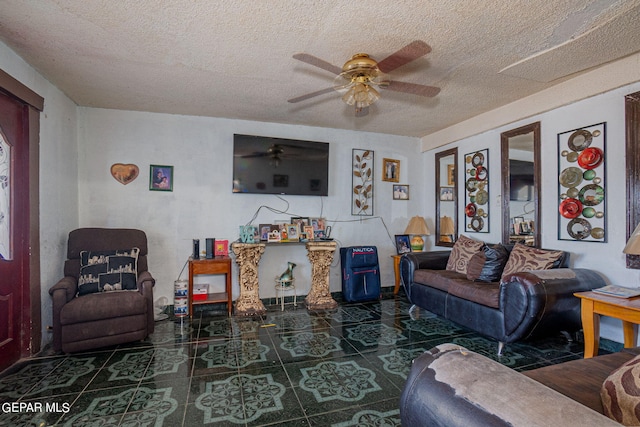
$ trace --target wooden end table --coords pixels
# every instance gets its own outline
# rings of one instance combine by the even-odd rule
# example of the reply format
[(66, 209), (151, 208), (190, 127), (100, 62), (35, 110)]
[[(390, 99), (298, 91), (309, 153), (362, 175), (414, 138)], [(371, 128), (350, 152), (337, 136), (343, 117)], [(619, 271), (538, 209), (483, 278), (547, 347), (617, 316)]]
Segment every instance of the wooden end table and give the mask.
[(581, 299), (581, 316), (585, 343), (584, 358), (593, 358), (598, 352), (600, 333), (600, 316), (604, 315), (622, 320), (624, 339), (624, 348), (630, 348), (636, 346), (638, 326), (640, 322), (640, 297), (630, 298), (624, 298), (609, 296), (590, 291), (575, 293), (574, 295)]

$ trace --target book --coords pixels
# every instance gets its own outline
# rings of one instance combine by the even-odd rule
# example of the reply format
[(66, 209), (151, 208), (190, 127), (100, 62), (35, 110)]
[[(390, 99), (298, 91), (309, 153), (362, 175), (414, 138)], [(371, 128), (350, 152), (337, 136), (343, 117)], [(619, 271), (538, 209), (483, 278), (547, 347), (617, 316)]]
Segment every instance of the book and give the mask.
[(609, 285), (601, 288), (594, 289), (591, 291), (605, 295), (623, 298), (630, 298), (640, 296), (640, 288), (630, 288), (621, 286), (613, 285)]

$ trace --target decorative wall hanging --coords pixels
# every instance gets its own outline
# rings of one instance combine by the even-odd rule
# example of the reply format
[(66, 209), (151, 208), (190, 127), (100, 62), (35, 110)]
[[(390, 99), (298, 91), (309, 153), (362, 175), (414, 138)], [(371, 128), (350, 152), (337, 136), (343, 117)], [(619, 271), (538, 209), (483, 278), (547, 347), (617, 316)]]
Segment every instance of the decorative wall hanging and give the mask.
[(122, 184), (125, 185), (133, 181), (138, 177), (139, 173), (139, 169), (137, 165), (133, 164), (128, 164), (116, 163), (111, 166), (110, 170), (112, 177)]
[(382, 181), (393, 182), (399, 182), (400, 172), (400, 161), (398, 160), (383, 158), (383, 162)]
[(173, 183), (174, 179), (173, 174), (173, 166), (157, 165), (150, 165), (150, 173), (149, 190), (160, 191), (173, 191)]
[(559, 173), (558, 184), (558, 239), (563, 240), (576, 240), (596, 242), (607, 242), (605, 184), (606, 123), (599, 123), (594, 125), (558, 134), (558, 169)]
[(474, 153), (465, 154), (465, 230), (469, 232), (489, 233), (489, 209), (490, 205), (489, 196), (489, 186), (488, 167), (489, 169), (488, 148)]
[(374, 151), (370, 150), (352, 149), (352, 184), (353, 188), (352, 195), (352, 215), (369, 216), (373, 216), (373, 177)]

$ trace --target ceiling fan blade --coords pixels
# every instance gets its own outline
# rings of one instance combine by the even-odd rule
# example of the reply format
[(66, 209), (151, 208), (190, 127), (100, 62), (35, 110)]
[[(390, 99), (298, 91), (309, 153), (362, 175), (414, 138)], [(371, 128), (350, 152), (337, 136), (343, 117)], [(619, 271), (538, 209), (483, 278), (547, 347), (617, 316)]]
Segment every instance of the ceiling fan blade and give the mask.
[(337, 75), (342, 73), (342, 68), (334, 65), (312, 55), (304, 53), (293, 54), (293, 58), (325, 70)]
[(289, 103), (295, 103), (309, 99), (313, 97), (332, 92), (334, 91), (334, 87), (330, 87), (314, 92), (310, 93), (294, 98), (288, 100)]
[(425, 55), (431, 51), (431, 47), (426, 43), (420, 40), (416, 40), (384, 59), (378, 62), (378, 67), (383, 73), (388, 73), (420, 57)]
[(361, 109), (356, 109), (356, 113), (355, 116), (358, 117), (363, 117), (368, 115), (369, 113), (369, 108), (368, 106)]
[(441, 89), (437, 87), (411, 83), (396, 81), (390, 81), (386, 86), (380, 86), (381, 88), (398, 92), (408, 93), (421, 96), (430, 97), (436, 96), (440, 91)]

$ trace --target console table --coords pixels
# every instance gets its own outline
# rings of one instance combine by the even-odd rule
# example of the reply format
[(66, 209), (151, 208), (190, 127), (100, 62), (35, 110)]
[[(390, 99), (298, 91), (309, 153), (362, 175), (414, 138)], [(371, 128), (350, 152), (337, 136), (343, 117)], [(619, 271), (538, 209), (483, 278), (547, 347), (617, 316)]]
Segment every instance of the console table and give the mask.
[(330, 268), (335, 250), (337, 245), (335, 241), (311, 241), (306, 244), (308, 253), (308, 257), (312, 265), (312, 278), (311, 289), (305, 300), (307, 308), (313, 310), (319, 310), (335, 308), (338, 304), (331, 296), (330, 291)]
[[(189, 308), (189, 315), (193, 317), (193, 305), (218, 303), (222, 302), (226, 302), (229, 316), (231, 315), (233, 303), (232, 300), (231, 260), (228, 256), (220, 256), (210, 259), (189, 259), (189, 288), (188, 292)], [(194, 301), (193, 297), (194, 275), (213, 275), (215, 274), (225, 274), (226, 278), (225, 287), (225, 292), (215, 293), (209, 293), (206, 299)]]
[[(234, 242), (231, 246), (233, 252), (236, 256), (236, 262), (239, 267), (239, 275), (240, 295), (236, 301), (235, 314), (248, 316), (265, 314), (266, 309), (259, 296), (258, 264), (267, 244), (263, 243), (244, 243)], [(307, 308), (313, 310), (331, 309), (339, 305), (331, 296), (329, 285), (330, 281), (330, 267), (337, 244), (333, 241), (311, 241), (306, 243), (306, 248), (308, 252), (308, 257), (312, 265), (311, 276), (311, 289), (305, 300)], [(276, 246), (280, 244), (267, 245)]]
[(236, 262), (239, 267), (239, 280), (240, 294), (236, 302), (235, 314), (249, 316), (266, 314), (266, 309), (259, 296), (258, 264), (265, 249), (265, 244), (261, 243), (243, 243), (235, 242), (231, 245), (234, 254), (236, 255)]

